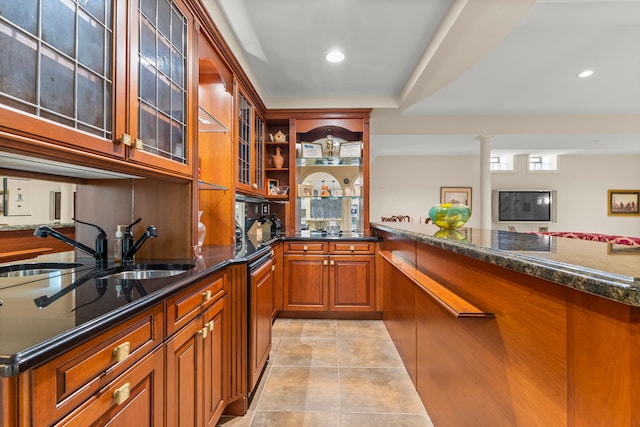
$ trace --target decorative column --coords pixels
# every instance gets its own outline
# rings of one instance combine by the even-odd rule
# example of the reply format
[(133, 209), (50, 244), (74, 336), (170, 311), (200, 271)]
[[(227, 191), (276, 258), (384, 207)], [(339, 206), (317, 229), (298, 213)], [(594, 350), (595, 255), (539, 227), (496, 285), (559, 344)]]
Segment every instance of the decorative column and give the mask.
[(74, 216), (73, 207), (73, 194), (75, 189), (75, 185), (66, 183), (62, 183), (61, 186), (61, 203), (60, 222), (63, 224), (69, 224), (73, 222), (72, 217)]
[[(491, 173), (490, 169), (491, 143), (494, 135), (480, 135), (475, 138), (480, 141), (480, 213), (481, 229), (491, 229), (492, 225), (491, 192)], [(479, 210), (474, 209), (474, 213)]]

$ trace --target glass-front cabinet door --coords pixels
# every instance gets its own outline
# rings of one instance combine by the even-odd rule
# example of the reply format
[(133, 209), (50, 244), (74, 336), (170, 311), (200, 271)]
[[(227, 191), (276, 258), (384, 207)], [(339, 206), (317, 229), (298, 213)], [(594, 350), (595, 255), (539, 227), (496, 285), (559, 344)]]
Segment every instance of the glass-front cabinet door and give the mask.
[(264, 190), (265, 180), (264, 171), (265, 153), (264, 149), (265, 123), (263, 118), (257, 113), (256, 109), (245, 94), (239, 89), (237, 99), (237, 136), (236, 140), (237, 148), (237, 187), (240, 192), (264, 195)]
[(296, 134), (296, 163), (295, 216), (296, 232), (304, 236), (363, 235), (369, 226), (365, 221), (365, 211), (367, 192), (365, 184), (365, 152), (362, 132), (355, 132), (336, 126), (322, 126), (306, 132)]
[(173, 171), (192, 174), (189, 142), (192, 136), (188, 135), (186, 126), (189, 113), (194, 112), (195, 108), (189, 108), (192, 81), (190, 49), (194, 42), (191, 32), (193, 18), (180, 0), (138, 0), (133, 2), (133, 14), (131, 18), (132, 35), (130, 41), (130, 82), (131, 91), (129, 100), (130, 116), (131, 148), (129, 154), (130, 159)]
[(116, 32), (126, 34), (126, 21), (115, 21), (117, 3), (111, 0), (82, 1), (78, 0), (0, 0), (0, 110), (3, 126), (36, 137), (123, 157), (124, 149), (114, 143), (114, 118), (112, 114), (114, 90), (114, 63), (113, 48)]

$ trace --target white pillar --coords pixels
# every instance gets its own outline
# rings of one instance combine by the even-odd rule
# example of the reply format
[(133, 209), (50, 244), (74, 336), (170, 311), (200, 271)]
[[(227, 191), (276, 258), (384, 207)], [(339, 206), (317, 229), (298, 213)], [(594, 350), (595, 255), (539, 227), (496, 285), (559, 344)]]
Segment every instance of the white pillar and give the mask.
[(73, 194), (75, 190), (75, 186), (76, 185), (72, 184), (65, 183), (61, 185), (61, 203), (60, 222), (63, 224), (68, 224), (73, 222), (72, 217), (74, 216), (73, 207)]
[[(476, 138), (480, 143), (480, 197), (475, 200), (480, 200), (480, 211), (479, 211), (482, 229), (491, 229), (492, 225), (491, 211), (491, 173), (490, 168), (491, 146), (491, 140), (493, 139), (493, 135), (480, 135)], [(473, 210), (477, 212), (477, 208)]]

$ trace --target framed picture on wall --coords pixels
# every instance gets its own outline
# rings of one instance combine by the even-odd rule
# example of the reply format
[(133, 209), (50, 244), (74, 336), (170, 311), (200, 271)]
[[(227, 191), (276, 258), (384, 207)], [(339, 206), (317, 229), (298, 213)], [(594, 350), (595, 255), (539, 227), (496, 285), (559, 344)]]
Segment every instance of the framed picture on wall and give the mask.
[(441, 190), (440, 203), (463, 204), (471, 208), (472, 198), (472, 187), (441, 187), (440, 190)]
[(618, 215), (625, 216), (629, 216), (640, 215), (640, 209), (639, 205), (640, 201), (640, 190), (608, 190), (608, 216), (614, 216)]

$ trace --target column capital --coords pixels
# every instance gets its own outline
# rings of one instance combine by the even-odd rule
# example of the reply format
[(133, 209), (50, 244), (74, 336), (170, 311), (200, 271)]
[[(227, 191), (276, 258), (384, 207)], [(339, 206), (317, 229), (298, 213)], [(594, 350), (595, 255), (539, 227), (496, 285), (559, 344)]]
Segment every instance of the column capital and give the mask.
[(476, 137), (476, 140), (478, 140), (482, 143), (490, 143), (494, 137), (496, 135), (489, 135), (481, 134)]

